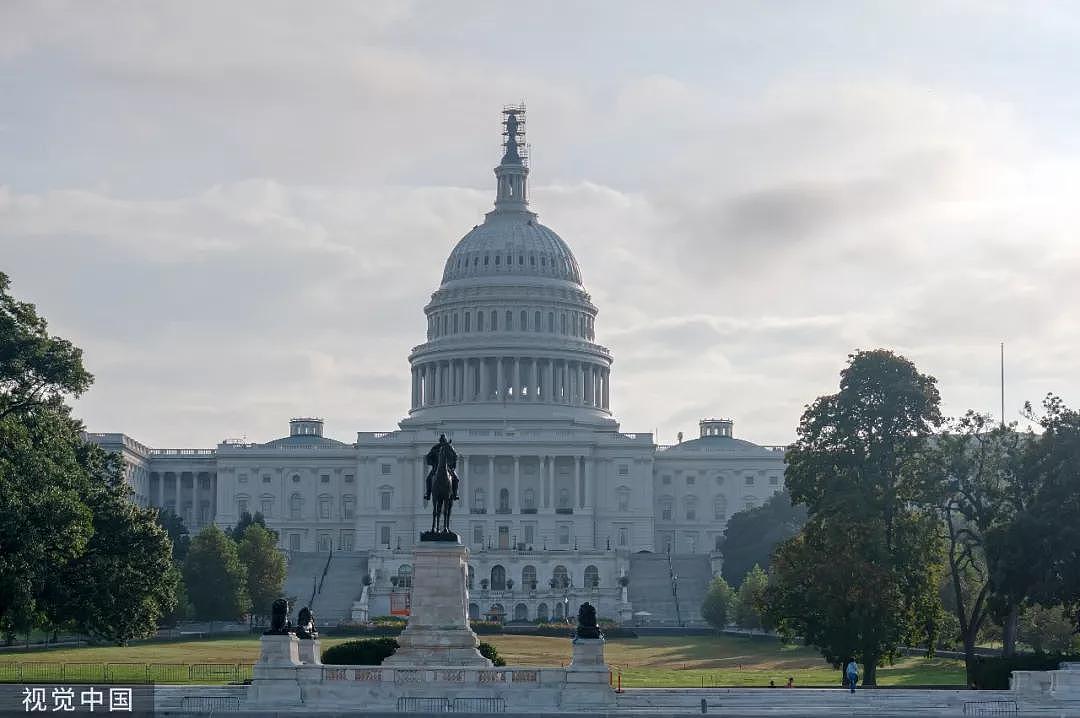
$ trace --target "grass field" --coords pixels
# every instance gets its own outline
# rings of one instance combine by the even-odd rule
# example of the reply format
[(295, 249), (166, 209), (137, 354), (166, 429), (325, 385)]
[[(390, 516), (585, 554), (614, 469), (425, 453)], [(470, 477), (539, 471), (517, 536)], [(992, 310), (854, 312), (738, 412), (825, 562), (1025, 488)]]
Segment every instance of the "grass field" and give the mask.
[[(767, 686), (770, 679), (783, 686), (791, 675), (799, 687), (839, 685), (840, 673), (827, 665), (813, 649), (783, 645), (773, 638), (720, 636), (650, 636), (633, 639), (612, 639), (606, 643), (606, 657), (610, 666), (622, 672), (623, 687)], [(259, 644), (256, 636), (138, 644), (127, 647), (91, 647), (0, 651), (0, 664), (16, 662), (31, 663), (41, 662), (79, 664), (128, 663), (168, 664), (253, 663), (258, 659)], [(883, 686), (964, 685), (964, 671), (962, 661), (906, 657), (878, 670), (878, 683)], [(510, 665), (557, 666), (570, 662), (571, 644), (567, 638), (496, 635), (481, 637), (494, 645)], [(323, 638), (323, 649), (352, 638)]]

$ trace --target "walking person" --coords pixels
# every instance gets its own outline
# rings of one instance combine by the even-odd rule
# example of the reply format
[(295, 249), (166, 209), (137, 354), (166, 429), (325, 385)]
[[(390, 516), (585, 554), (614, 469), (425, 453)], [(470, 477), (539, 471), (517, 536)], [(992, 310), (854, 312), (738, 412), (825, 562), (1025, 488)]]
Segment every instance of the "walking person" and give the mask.
[(848, 685), (849, 684), (851, 693), (854, 694), (856, 689), (856, 685), (858, 680), (858, 667), (854, 658), (852, 658), (846, 667), (845, 672)]

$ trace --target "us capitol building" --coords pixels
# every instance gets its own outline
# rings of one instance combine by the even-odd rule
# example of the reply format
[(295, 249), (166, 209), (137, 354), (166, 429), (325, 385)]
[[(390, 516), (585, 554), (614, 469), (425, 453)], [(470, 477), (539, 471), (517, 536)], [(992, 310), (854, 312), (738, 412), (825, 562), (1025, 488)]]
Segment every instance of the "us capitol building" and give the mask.
[[(290, 558), (286, 593), (312, 605), (322, 624), (355, 619), (358, 599), (367, 594), (370, 616), (407, 612), (411, 582), (410, 547), (431, 521), (431, 507), (423, 501), (424, 456), (443, 432), (459, 454), (460, 499), (451, 522), (470, 549), (470, 615), (507, 621), (562, 618), (589, 599), (602, 616), (624, 620), (697, 621), (706, 584), (720, 565), (716, 548), (730, 514), (757, 505), (783, 486), (783, 447), (763, 447), (734, 437), (731, 419), (703, 419), (697, 439), (659, 447), (650, 433), (623, 433), (610, 408), (613, 355), (596, 340), (597, 310), (583, 284), (580, 268), (568, 245), (529, 209), (523, 106), (503, 110), (503, 148), (494, 207), (451, 251), (439, 286), (426, 306), (426, 340), (410, 352), (410, 410), (396, 431), (358, 432), (354, 444), (325, 437), (321, 418), (292, 418), (288, 435), (262, 444), (226, 440), (213, 449), (151, 449), (124, 434), (89, 434), (90, 439), (122, 454), (136, 502), (176, 511), (193, 533), (208, 525), (234, 526), (243, 512), (261, 512)], [(369, 591), (363, 591), (364, 575), (372, 577)]]

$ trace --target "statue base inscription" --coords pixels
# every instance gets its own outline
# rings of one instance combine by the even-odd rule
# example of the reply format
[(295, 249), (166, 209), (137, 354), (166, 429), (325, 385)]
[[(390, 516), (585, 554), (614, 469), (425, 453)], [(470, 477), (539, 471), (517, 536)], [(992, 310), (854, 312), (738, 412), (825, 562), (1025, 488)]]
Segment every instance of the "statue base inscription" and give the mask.
[(423, 541), (413, 549), (413, 580), (410, 615), (406, 629), (398, 639), (400, 648), (383, 664), (393, 666), (491, 666), (491, 662), (478, 652), (479, 640), (468, 624), (467, 556), (469, 550), (459, 542), (455, 536), (453, 540)]

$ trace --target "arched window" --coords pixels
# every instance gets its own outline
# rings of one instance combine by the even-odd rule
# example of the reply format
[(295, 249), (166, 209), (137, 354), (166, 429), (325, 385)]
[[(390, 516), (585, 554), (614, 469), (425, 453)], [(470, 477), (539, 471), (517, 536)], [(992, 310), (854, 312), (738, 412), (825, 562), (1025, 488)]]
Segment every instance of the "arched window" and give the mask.
[(562, 602), (556, 602), (554, 605), (554, 614), (553, 619), (556, 621), (562, 621), (564, 618), (564, 608)]
[(509, 498), (509, 493), (508, 489), (504, 488), (499, 490), (499, 498), (498, 513), (510, 513)]
[(563, 565), (558, 565), (554, 568), (552, 577), (554, 584), (552, 587), (557, 590), (561, 590), (569, 587), (570, 583), (569, 574), (567, 568)]
[(512, 325), (513, 314), (511, 310), (507, 310), (505, 314), (505, 324), (504, 331), (512, 331), (513, 328)]
[(514, 613), (514, 621), (528, 621), (528, 615), (527, 606), (523, 603), (519, 603), (515, 606)]
[(590, 565), (586, 567), (584, 574), (584, 587), (590, 589), (599, 587), (599, 575), (598, 568), (594, 565)]
[(714, 500), (714, 518), (717, 520), (725, 520), (727, 512), (727, 499), (723, 496), (717, 496)]
[(522, 569), (521, 580), (522, 589), (531, 591), (536, 590), (537, 578), (537, 573), (535, 567), (531, 565), (527, 565)]
[(549, 611), (547, 603), (541, 602), (537, 607), (537, 620), (543, 622), (549, 620)]
[(496, 565), (492, 567), (490, 575), (490, 588), (493, 590), (497, 590), (501, 591), (506, 589), (506, 573), (504, 568), (500, 565)]
[(303, 497), (298, 493), (293, 493), (290, 498), (290, 519), (299, 519), (302, 517), (303, 507)]
[(398, 569), (398, 587), (407, 589), (412, 587), (412, 567), (408, 564), (402, 564)]
[(526, 510), (532, 510), (536, 509), (535, 491), (531, 488), (526, 488), (522, 495), (522, 508)]
[(483, 513), (485, 509), (485, 492), (483, 488), (479, 487), (474, 490), (472, 506), (472, 509), (479, 513)]

